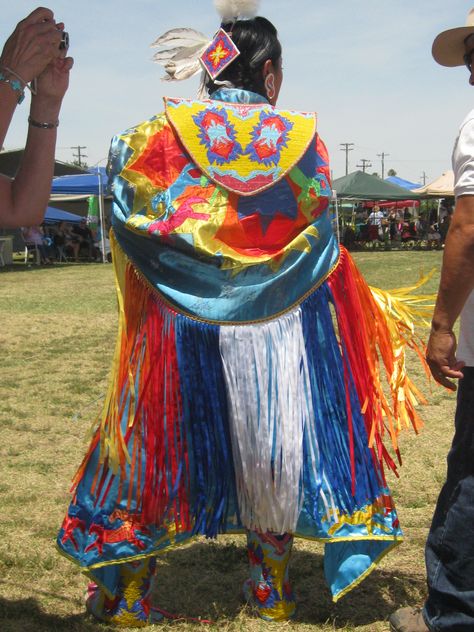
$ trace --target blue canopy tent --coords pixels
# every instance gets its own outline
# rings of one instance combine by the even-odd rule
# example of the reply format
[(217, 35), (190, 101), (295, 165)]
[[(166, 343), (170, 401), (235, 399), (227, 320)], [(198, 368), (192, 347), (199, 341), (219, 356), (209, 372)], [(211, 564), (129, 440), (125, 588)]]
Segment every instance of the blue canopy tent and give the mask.
[(104, 168), (97, 167), (89, 173), (85, 174), (64, 176), (53, 179), (52, 184), (50, 201), (59, 201), (67, 199), (72, 200), (84, 199), (90, 196), (97, 196), (99, 201), (99, 211), (101, 230), (101, 237), (103, 258), (103, 262), (107, 263), (105, 236), (105, 222), (104, 199), (104, 193), (108, 184), (108, 179)]
[(88, 172), (91, 174), (95, 174), (100, 173), (103, 179), (104, 182), (107, 177), (107, 168), (102, 166), (96, 166), (89, 169), (88, 168)]
[(44, 220), (45, 224), (50, 224), (59, 222), (63, 221), (71, 223), (79, 223), (83, 218), (79, 215), (66, 211), (52, 207), (48, 206), (45, 213)]
[(80, 196), (101, 195), (107, 186), (107, 176), (105, 171), (100, 170), (99, 172), (76, 175), (70, 175), (59, 177), (53, 179), (51, 192), (52, 196), (56, 196), (65, 195), (69, 196), (74, 195)]
[(419, 188), (423, 185), (416, 183), (412, 182), (404, 179), (397, 176), (390, 176), (386, 178), (385, 177), (385, 181), (391, 183), (411, 191)]

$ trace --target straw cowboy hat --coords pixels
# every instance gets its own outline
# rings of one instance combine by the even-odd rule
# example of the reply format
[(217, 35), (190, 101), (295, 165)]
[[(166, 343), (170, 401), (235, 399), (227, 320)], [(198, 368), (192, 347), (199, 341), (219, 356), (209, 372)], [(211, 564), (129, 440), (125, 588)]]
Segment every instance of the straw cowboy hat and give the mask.
[(435, 60), (441, 65), (451, 67), (464, 65), (464, 59), (465, 50), (464, 41), (469, 35), (474, 34), (474, 8), (472, 8), (467, 16), (466, 26), (447, 30), (441, 33), (435, 38), (432, 48), (432, 54)]

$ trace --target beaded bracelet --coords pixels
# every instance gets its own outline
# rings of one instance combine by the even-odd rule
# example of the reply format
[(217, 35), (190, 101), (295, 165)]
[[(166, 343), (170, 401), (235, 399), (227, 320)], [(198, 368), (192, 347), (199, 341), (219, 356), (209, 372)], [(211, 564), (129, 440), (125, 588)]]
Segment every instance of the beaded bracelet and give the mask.
[(24, 87), (18, 79), (12, 79), (8, 77), (2, 72), (0, 70), (0, 82), (7, 84), (11, 87), (13, 91), (18, 93), (17, 99), (17, 103), (20, 104), (22, 103), (25, 97)]
[(23, 89), (28, 88), (30, 92), (34, 95), (36, 95), (36, 90), (33, 86), (34, 79), (31, 83), (28, 83), (18, 74), (13, 70), (6, 66), (2, 66), (3, 70), (21, 82)]
[(28, 122), (31, 126), (42, 129), (54, 129), (58, 127), (59, 125), (59, 119), (55, 122), (51, 123), (47, 122), (41, 122), (37, 121), (30, 116), (28, 118)]

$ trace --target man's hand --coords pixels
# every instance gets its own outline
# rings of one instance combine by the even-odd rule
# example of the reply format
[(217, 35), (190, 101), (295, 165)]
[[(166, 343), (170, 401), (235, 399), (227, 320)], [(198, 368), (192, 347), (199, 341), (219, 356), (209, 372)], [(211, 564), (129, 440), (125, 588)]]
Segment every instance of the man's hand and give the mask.
[(455, 379), (459, 379), (463, 377), (461, 370), (465, 364), (456, 360), (456, 337), (451, 330), (432, 330), (429, 338), (426, 355), (427, 362), (434, 378), (438, 383), (453, 391), (457, 388), (455, 383), (448, 378)]

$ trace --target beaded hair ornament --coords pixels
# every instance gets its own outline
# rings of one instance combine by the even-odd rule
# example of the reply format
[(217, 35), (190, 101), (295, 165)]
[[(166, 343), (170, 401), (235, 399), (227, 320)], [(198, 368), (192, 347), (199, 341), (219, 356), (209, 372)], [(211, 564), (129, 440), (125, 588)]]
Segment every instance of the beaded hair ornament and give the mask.
[[(232, 32), (227, 32), (222, 28), (223, 24), (233, 23), (238, 20), (251, 19), (256, 16), (260, 0), (214, 0), (214, 4), (221, 18), (221, 27), (215, 34), (211, 40), (201, 32), (190, 28), (180, 28), (169, 30), (152, 43), (152, 47), (164, 49), (154, 54), (153, 59), (156, 63), (163, 65), (166, 73), (162, 79), (166, 81), (179, 81), (187, 79), (199, 73), (204, 69), (214, 82), (219, 76), (241, 53), (232, 40)], [(205, 75), (203, 75), (201, 82), (200, 95), (204, 95)]]

